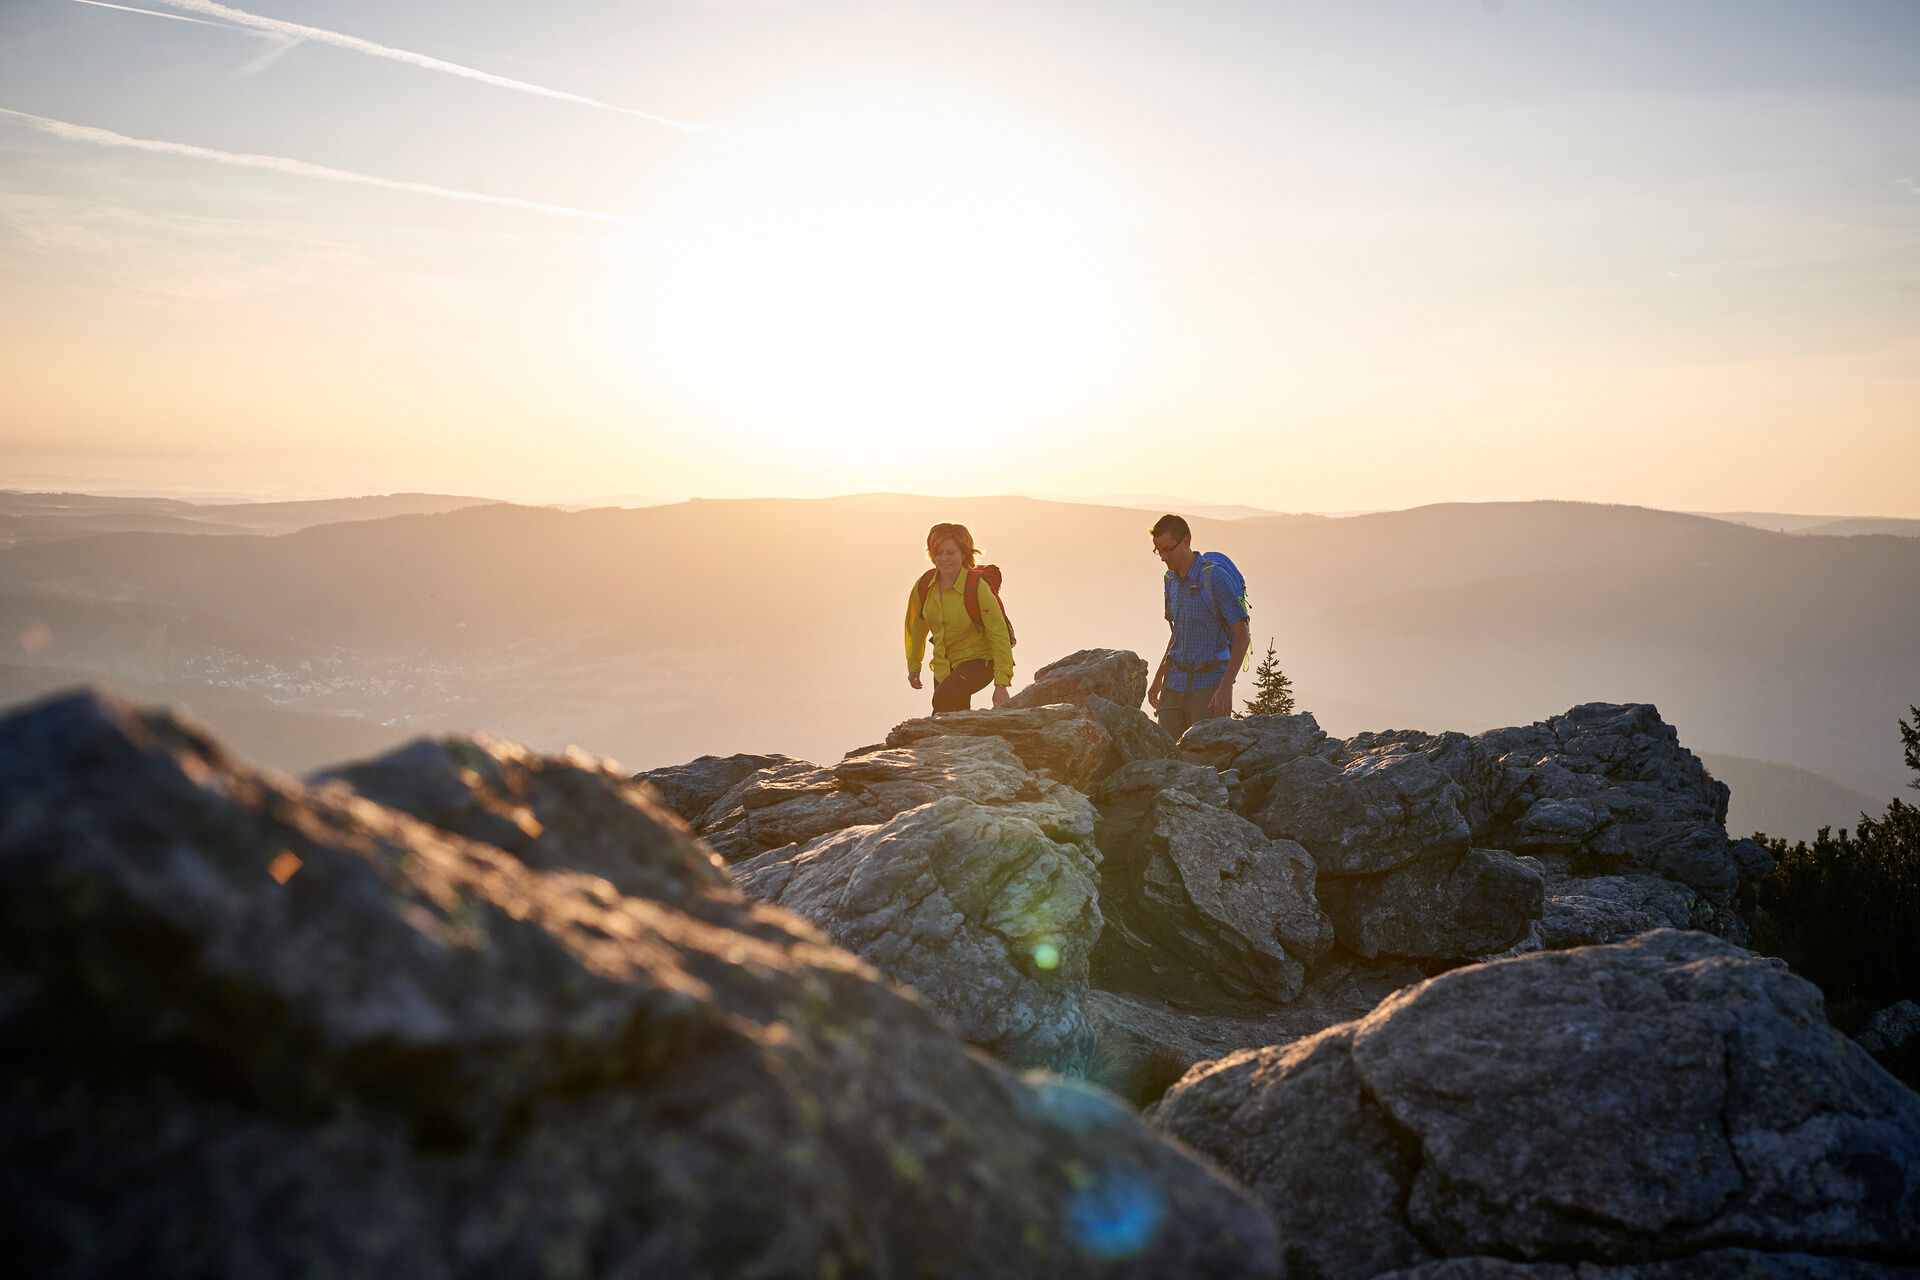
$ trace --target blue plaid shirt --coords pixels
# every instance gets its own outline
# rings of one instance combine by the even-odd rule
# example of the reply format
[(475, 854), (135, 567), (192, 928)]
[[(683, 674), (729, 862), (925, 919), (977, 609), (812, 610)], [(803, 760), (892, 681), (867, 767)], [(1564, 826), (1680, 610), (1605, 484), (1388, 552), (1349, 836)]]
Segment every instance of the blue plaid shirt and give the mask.
[(1197, 554), (1186, 575), (1177, 579), (1170, 569), (1166, 572), (1163, 583), (1174, 642), (1169, 655), (1174, 663), (1195, 666), (1215, 661), (1219, 663), (1211, 672), (1186, 672), (1170, 667), (1165, 687), (1176, 693), (1214, 687), (1223, 677), (1231, 652), (1231, 626), (1247, 620), (1237, 569), (1217, 564), (1203, 577), (1203, 562)]

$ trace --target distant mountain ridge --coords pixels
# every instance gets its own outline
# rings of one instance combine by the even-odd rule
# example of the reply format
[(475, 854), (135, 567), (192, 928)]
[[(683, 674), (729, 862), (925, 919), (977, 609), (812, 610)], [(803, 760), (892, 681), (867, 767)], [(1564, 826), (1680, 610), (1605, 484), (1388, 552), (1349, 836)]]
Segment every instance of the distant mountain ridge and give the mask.
[(196, 503), (175, 499), (93, 495), (80, 493), (36, 493), (0, 489), (0, 546), (103, 533), (130, 532), (231, 534), (238, 533), (279, 534), (329, 522), (376, 519), (394, 515), (439, 513), (493, 501), (480, 498), (417, 493), (276, 502)]

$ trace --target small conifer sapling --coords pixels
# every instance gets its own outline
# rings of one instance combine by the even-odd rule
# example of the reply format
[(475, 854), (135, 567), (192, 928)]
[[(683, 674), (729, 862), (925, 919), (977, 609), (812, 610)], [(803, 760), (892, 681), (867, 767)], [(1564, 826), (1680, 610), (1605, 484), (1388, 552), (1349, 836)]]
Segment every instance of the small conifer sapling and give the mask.
[(1278, 666), (1273, 638), (1270, 638), (1268, 650), (1254, 673), (1255, 693), (1246, 705), (1245, 712), (1236, 715), (1254, 715), (1269, 714), (1290, 715), (1294, 713), (1295, 702), (1290, 679)]

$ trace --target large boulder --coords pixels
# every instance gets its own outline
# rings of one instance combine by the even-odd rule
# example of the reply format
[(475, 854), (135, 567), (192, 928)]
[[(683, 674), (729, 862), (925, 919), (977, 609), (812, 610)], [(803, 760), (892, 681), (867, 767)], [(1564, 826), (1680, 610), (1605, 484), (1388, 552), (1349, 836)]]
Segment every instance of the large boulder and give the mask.
[(958, 711), (907, 720), (895, 726), (884, 739), (886, 748), (907, 747), (940, 737), (990, 737), (1005, 741), (1027, 768), (1067, 786), (1086, 791), (1106, 755), (1110, 737), (1099, 720), (1082, 706), (1059, 704), (1014, 709), (1010, 706), (976, 711)]
[(1039, 799), (1061, 788), (1054, 781), (1034, 776), (1007, 741), (996, 736), (926, 735), (903, 745), (874, 747), (827, 767), (798, 761), (752, 773), (712, 804), (695, 828), (729, 862), (799, 844), (848, 827), (875, 824), (939, 798), (953, 796), (990, 804)]
[(1777, 966), (1707, 934), (1658, 931), (1624, 944), (1536, 954), (1455, 970), (1391, 997), (1365, 1017), (1279, 1049), (1252, 1049), (1194, 1068), (1151, 1114), (1163, 1129), (1215, 1158), (1263, 1197), (1278, 1221), (1289, 1274), (1356, 1279), (1451, 1258), (1514, 1262), (1679, 1263), (1732, 1248), (1897, 1263), (1920, 1263), (1920, 1100), (1826, 1022), (1818, 990)]
[(1222, 1276), (1273, 1274), (1272, 1226), (1243, 1192), (1097, 1094), (1066, 1082), (1018, 1079), (965, 1049), (926, 1007), (790, 914), (742, 899), (678, 822), (636, 789), (629, 831), (650, 819), (658, 831), (628, 848), (681, 886), (678, 902), (622, 894), (600, 875), (534, 869), (504, 850), (434, 828), (337, 786), (313, 791), (239, 764), (188, 722), (76, 695), (0, 719), (0, 1219), (10, 1268), (21, 1274), (186, 1276), (717, 1275)]
[(744, 779), (761, 770), (802, 762), (778, 753), (763, 755), (738, 753), (727, 757), (704, 755), (684, 764), (646, 771), (633, 776), (655, 787), (668, 808), (690, 823), (696, 822), (715, 801)]
[(1146, 661), (1131, 651), (1103, 649), (1083, 649), (1037, 669), (1030, 685), (1011, 697), (1006, 706), (1016, 709), (1035, 708), (1062, 703), (1084, 705), (1090, 696), (1097, 695), (1124, 708), (1139, 708), (1145, 697), (1148, 682)]
[(743, 892), (794, 911), (823, 928), (832, 939), (923, 995), (952, 1020), (960, 1036), (1016, 1064), (1080, 1073), (1089, 1062), (1094, 1037), (1082, 1008), (1089, 982), (1089, 957), (1102, 928), (1097, 867), (1085, 814), (1045, 803), (997, 808), (950, 796), (877, 824), (840, 831), (793, 850), (772, 852), (735, 865)]
[(1465, 795), (1462, 788), (1421, 753), (1396, 746), (1362, 753), (1343, 753), (1331, 761), (1316, 755), (1303, 755), (1278, 768), (1268, 781), (1265, 802), (1252, 820), (1271, 837), (1295, 840), (1307, 848), (1325, 875), (1374, 875), (1424, 859), (1462, 853), (1469, 847), (1470, 829), (1459, 807)]
[(1333, 945), (1333, 928), (1314, 900), (1314, 862), (1297, 843), (1273, 840), (1225, 806), (1226, 792), (1214, 770), (1173, 760), (1140, 760), (1122, 767), (1103, 783), (1094, 798), (1102, 818), (1095, 837), (1102, 854), (1100, 902), (1114, 929), (1103, 950), (1103, 984), (1138, 985), (1127, 973), (1177, 960), (1186, 970), (1186, 980), (1211, 985), (1229, 993), (1282, 1003), (1299, 996), (1308, 967)]
[(1526, 936), (1531, 923), (1543, 915), (1546, 879), (1537, 862), (1504, 851), (1473, 848), (1459, 854), (1408, 864), (1374, 877), (1319, 877), (1319, 898), (1342, 945), (1368, 959), (1384, 954), (1431, 959), (1469, 958), (1511, 946)]

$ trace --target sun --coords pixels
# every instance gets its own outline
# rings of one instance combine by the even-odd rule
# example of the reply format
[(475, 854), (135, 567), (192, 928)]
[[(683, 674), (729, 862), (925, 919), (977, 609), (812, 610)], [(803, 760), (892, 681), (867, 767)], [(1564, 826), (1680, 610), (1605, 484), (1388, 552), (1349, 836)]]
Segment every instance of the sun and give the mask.
[(621, 334), (651, 371), (649, 380), (688, 410), (754, 440), (806, 438), (852, 450), (907, 444), (917, 433), (960, 433), (984, 445), (1005, 444), (1069, 408), (1111, 358), (1121, 321), (1126, 274), (1116, 202), (1082, 159), (1009, 121), (942, 105), (908, 92), (873, 91), (821, 99), (705, 141), (704, 152), (655, 205), (655, 226), (621, 288)]

